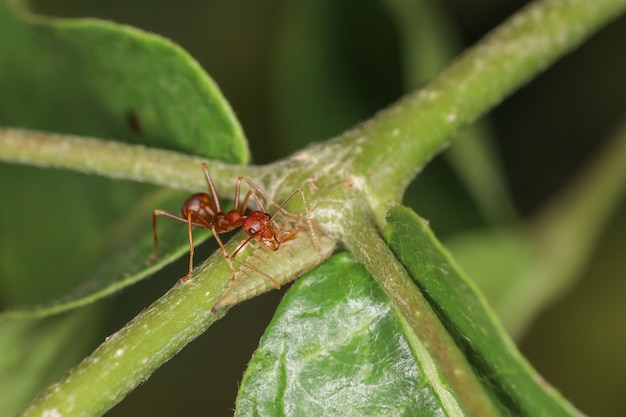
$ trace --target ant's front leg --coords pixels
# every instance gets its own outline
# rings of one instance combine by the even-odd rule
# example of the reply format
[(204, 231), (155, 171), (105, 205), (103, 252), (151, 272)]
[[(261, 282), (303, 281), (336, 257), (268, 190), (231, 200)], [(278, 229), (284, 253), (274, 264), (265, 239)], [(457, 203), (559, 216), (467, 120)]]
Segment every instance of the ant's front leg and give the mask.
[(236, 272), (234, 268), (231, 256), (228, 253), (215, 227), (211, 227), (211, 229), (218, 244), (228, 264), (231, 271), (232, 279), (230, 280), (235, 281), (236, 279)]

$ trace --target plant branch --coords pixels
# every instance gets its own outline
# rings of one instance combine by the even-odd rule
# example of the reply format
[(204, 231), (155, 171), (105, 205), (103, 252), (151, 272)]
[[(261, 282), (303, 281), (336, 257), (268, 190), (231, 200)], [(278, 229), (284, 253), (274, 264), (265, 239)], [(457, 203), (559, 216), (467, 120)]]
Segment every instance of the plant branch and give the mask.
[[(224, 290), (231, 287), (231, 272), (221, 251), (216, 251), (208, 260), (194, 270), (188, 281), (179, 283), (119, 331), (110, 337), (95, 351), (72, 370), (61, 380), (41, 394), (19, 417), (25, 417), (49, 415), (97, 416), (102, 414), (120, 401), (131, 391), (150, 376), (155, 370), (203, 332), (228, 311), (233, 302), (222, 302), (216, 315), (211, 312), (211, 306), (223, 298)], [(267, 273), (274, 273), (277, 279), (293, 280), (332, 254), (335, 245), (334, 241), (324, 236), (320, 236), (321, 253), (311, 250), (312, 240), (306, 233), (299, 233), (295, 238), (285, 243), (272, 261), (279, 267), (268, 271), (266, 264), (260, 264), (252, 249), (242, 250), (238, 258), (243, 266), (238, 269), (238, 282), (267, 280), (266, 276), (251, 277), (248, 270), (262, 269)], [(225, 246), (231, 254), (245, 236), (241, 231)], [(269, 290), (272, 286), (262, 282), (259, 286)], [(239, 276), (243, 273), (247, 274), (245, 278)]]
[[(151, 183), (175, 189), (194, 191), (205, 188), (206, 184), (203, 176), (199, 175), (201, 163), (207, 159), (172, 151), (93, 138), (20, 129), (0, 128), (0, 160), (34, 166), (63, 168), (91, 174), (96, 174), (109, 177)], [(238, 166), (211, 160), (210, 168), (221, 173), (214, 178), (217, 188), (225, 193), (227, 188), (231, 193), (234, 182), (231, 178), (237, 178), (243, 169), (247, 174), (253, 175), (254, 168)]]
[(370, 184), (372, 191), (369, 195), (377, 222), (383, 223), (388, 201), (396, 202), (400, 200), (406, 187), (432, 156), (445, 147), (452, 134), (481, 116), (560, 57), (571, 50), (609, 21), (623, 12), (626, 7), (626, 0), (603, 0), (591, 2), (584, 0), (544, 0), (534, 2), (521, 10), (494, 30), (421, 89), (408, 95), (361, 126), (345, 135), (343, 139), (358, 145), (359, 154), (354, 163), (355, 171), (363, 175), (369, 171), (375, 173)]
[[(289, 177), (301, 183), (314, 176), (319, 177), (323, 184), (335, 184), (339, 181), (354, 180), (355, 186), (363, 186), (379, 227), (383, 222), (388, 203), (400, 201), (405, 188), (428, 161), (445, 146), (451, 135), (486, 112), (557, 59), (575, 47), (626, 8), (626, 0), (542, 0), (530, 4), (501, 25), (463, 55), (422, 89), (411, 93), (370, 120), (330, 142), (310, 147), (298, 153), (290, 160), (264, 167), (237, 167), (226, 164), (212, 163), (210, 168), (221, 173), (215, 176), (218, 189), (225, 188), (239, 175), (249, 176), (265, 185), (271, 181), (275, 189), (281, 188), (280, 183)], [(4, 161), (58, 166), (115, 177), (151, 182), (175, 188), (198, 189), (203, 186), (197, 172), (201, 159), (170, 152), (110, 142), (106, 144), (66, 137), (58, 148), (55, 143), (45, 144), (48, 138), (13, 130), (0, 131), (0, 158)], [(62, 152), (66, 145), (72, 152)], [(295, 162), (306, 162), (306, 170), (300, 164)]]
[[(372, 220), (371, 215), (362, 207), (362, 199), (351, 199), (347, 196), (344, 200), (351, 214), (341, 233), (343, 243), (366, 267), (368, 271), (385, 291), (398, 311), (399, 316), (407, 329), (408, 339), (417, 354), (422, 355), (419, 359), (427, 362), (433, 360), (457, 398), (470, 415), (491, 416), (499, 416), (491, 399), (473, 371), (466, 358), (456, 345), (427, 301), (415, 285), (404, 268), (397, 259), (387, 244), (380, 235)], [(446, 393), (440, 393), (444, 398)]]
[(184, 284), (178, 284), (118, 332), (106, 339), (99, 348), (72, 370), (61, 380), (42, 393), (19, 416), (65, 415), (82, 416), (94, 416), (101, 415), (118, 402), (162, 364), (174, 355), (221, 316), (211, 314), (208, 305), (215, 301), (224, 287), (224, 279), (214, 279), (231, 275), (223, 256), (217, 252), (201, 266), (195, 269), (190, 280)]

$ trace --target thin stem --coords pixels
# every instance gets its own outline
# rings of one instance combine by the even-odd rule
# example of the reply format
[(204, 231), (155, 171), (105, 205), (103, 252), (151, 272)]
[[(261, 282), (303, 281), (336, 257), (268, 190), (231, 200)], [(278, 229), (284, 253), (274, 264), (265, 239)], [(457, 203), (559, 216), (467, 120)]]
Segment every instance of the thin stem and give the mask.
[(537, 306), (545, 305), (566, 291), (580, 277), (580, 272), (588, 262), (597, 240), (623, 196), (626, 177), (626, 123), (623, 123), (604, 149), (596, 156), (578, 178), (530, 222), (530, 237), (538, 257), (537, 267), (515, 289), (515, 297), (511, 297), (507, 305), (510, 312), (510, 329), (515, 334), (521, 334), (525, 326), (538, 310)]
[[(610, 20), (617, 17), (626, 7), (626, 0), (603, 0), (591, 2), (584, 0), (545, 0), (532, 3), (511, 17), (464, 54), (422, 89), (412, 93), (382, 112), (362, 126), (347, 134), (344, 140), (358, 144), (359, 156), (354, 161), (355, 170), (362, 175), (373, 171), (370, 196), (376, 196), (372, 203), (377, 221), (382, 223), (388, 202), (400, 201), (405, 188), (433, 155), (446, 146), (452, 134), (479, 117), (555, 61), (578, 45)], [(383, 175), (377, 175), (380, 168), (385, 168)]]
[[(0, 128), (0, 160), (28, 165), (69, 169), (87, 173), (156, 184), (171, 188), (197, 191), (206, 187), (203, 175), (198, 175), (202, 162), (207, 159), (172, 151), (93, 138), (20, 129)], [(216, 175), (216, 185), (219, 192), (231, 194), (234, 181), (243, 171), (253, 175), (254, 168), (237, 166), (216, 161), (212, 161), (209, 168), (213, 171), (219, 171), (220, 175)]]
[[(372, 221), (371, 216), (360, 204), (361, 200), (352, 200), (348, 197), (345, 205), (350, 213), (349, 220), (345, 222), (342, 240), (344, 244), (363, 264), (385, 291), (395, 305), (404, 324), (407, 328), (407, 334), (416, 352), (421, 352), (418, 344), (426, 349), (424, 353), (432, 358), (445, 379), (450, 385), (452, 391), (470, 415), (483, 416), (499, 416), (492, 400), (486, 392), (463, 354), (456, 345), (429, 304), (414, 284), (407, 272), (397, 259), (381, 236)], [(430, 360), (420, 356), (419, 361)], [(445, 392), (439, 394), (445, 397)]]

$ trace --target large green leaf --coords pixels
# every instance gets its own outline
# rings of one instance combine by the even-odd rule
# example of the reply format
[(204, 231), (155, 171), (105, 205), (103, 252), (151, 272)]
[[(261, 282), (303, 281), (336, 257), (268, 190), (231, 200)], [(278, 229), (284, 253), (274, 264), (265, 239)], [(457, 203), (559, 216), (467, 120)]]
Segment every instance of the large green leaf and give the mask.
[(384, 234), (392, 249), (433, 306), (456, 343), (461, 348), (486, 387), (494, 393), (503, 406), (514, 415), (541, 416), (565, 416), (578, 415), (577, 411), (540, 377), (520, 354), (471, 282), (467, 279), (429, 229), (426, 222), (406, 207), (397, 207), (390, 210)]
[[(297, 412), (307, 415), (466, 415), (455, 394), (441, 375), (434, 360), (401, 319), (390, 301), (367, 272), (351, 255), (338, 255), (297, 282), (283, 300), (244, 376), (237, 403), (237, 415), (282, 415)], [(409, 209), (398, 207), (391, 210), (385, 232), (390, 245), (435, 309), (443, 324), (465, 356), (498, 410), (505, 414), (532, 416), (575, 416), (580, 414), (538, 375), (520, 354), (471, 282), (465, 277), (422, 220)]]
[(19, 9), (20, 2), (10, 2), (18, 11), (19, 20), (11, 16), (4, 2), (0, 8), (0, 55), (2, 59), (0, 70), (0, 90), (4, 91), (0, 111), (0, 123), (62, 132), (96, 136), (168, 148), (233, 162), (246, 162), (248, 158), (247, 146), (241, 129), (230, 107), (215, 84), (191, 56), (167, 39), (129, 27), (95, 19), (55, 19), (32, 15)]
[[(245, 139), (229, 105), (213, 82), (187, 53), (166, 39), (125, 26), (92, 19), (54, 19), (35, 16), (20, 8), (21, 3), (1, 1), (0, 9), (0, 124), (93, 136), (167, 148), (233, 162), (247, 162), (248, 154)], [(178, 212), (184, 195), (153, 195), (154, 187), (63, 172), (2, 165), (0, 175), (3, 202), (0, 206), (0, 289), (2, 308), (14, 310), (5, 317), (49, 314), (87, 303), (137, 281), (188, 250), (185, 227), (175, 222), (159, 222), (163, 256), (161, 264), (147, 265), (146, 260), (152, 256), (151, 211), (156, 208)], [(203, 175), (198, 165), (198, 176)]]
[(419, 361), (388, 298), (365, 269), (349, 254), (337, 255), (298, 281), (284, 298), (264, 336), (243, 378), (237, 403), (237, 415), (275, 416), (280, 415), (341, 416), (406, 416), (459, 415), (460, 409), (441, 377), (428, 361)]
[[(188, 253), (187, 227), (183, 224), (165, 219), (158, 224), (159, 250), (161, 257), (155, 262), (148, 262), (154, 258), (155, 252), (151, 230), (151, 210), (157, 207), (176, 212), (184, 196), (179, 192), (165, 191), (148, 195), (138, 200), (136, 206), (126, 213), (120, 213), (120, 219), (108, 222), (90, 233), (99, 235), (98, 239), (89, 239), (86, 233), (84, 242), (77, 246), (75, 240), (64, 241), (52, 247), (34, 247), (42, 251), (37, 262), (23, 262), (19, 256), (20, 248), (28, 249), (33, 236), (20, 234), (21, 224), (2, 220), (3, 230), (13, 238), (10, 242), (2, 240), (3, 296), (9, 310), (0, 315), (0, 320), (22, 318), (54, 314), (84, 305), (111, 294), (148, 276), (174, 260)], [(197, 246), (211, 234), (206, 230), (195, 230), (194, 241)], [(86, 222), (90, 214), (79, 213), (71, 220)], [(78, 227), (71, 225), (71, 232), (58, 228), (53, 228), (58, 234), (79, 232)], [(26, 210), (37, 210), (36, 206), (28, 206)], [(54, 209), (63, 210), (63, 206), (55, 205)], [(186, 272), (181, 269), (180, 276)]]

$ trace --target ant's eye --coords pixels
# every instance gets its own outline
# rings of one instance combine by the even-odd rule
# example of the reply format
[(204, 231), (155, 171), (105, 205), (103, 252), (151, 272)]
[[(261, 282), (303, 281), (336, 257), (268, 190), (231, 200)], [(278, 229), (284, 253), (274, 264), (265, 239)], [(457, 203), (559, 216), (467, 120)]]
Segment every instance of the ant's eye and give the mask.
[(270, 218), (271, 220), (271, 215), (269, 213), (265, 213), (265, 214), (269, 220)]
[(248, 228), (248, 232), (250, 235), (254, 235), (258, 232), (253, 228), (250, 228), (249, 230)]

